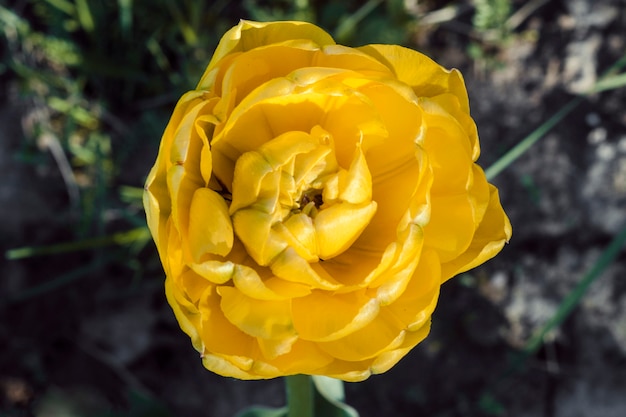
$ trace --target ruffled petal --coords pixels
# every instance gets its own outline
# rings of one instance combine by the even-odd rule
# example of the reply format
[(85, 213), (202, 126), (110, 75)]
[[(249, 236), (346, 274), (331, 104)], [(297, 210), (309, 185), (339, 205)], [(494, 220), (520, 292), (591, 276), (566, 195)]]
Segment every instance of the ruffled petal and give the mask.
[(222, 286), (217, 289), (217, 293), (221, 296), (220, 308), (226, 318), (239, 329), (248, 335), (265, 339), (276, 339), (292, 337), (295, 333), (290, 311), (290, 300), (273, 300), (269, 301), (265, 300), (260, 300), (249, 297), (239, 290), (232, 287)]
[(334, 294), (330, 292), (317, 290), (312, 292), (309, 296), (297, 298), (292, 301), (293, 324), (299, 336), (305, 340), (320, 342), (339, 339), (365, 326), (375, 318), (378, 313), (379, 307), (376, 299), (367, 297), (364, 291), (358, 291), (342, 294)]
[(442, 280), (444, 281), (458, 274), (473, 268), (481, 264), (495, 256), (509, 240), (512, 234), (511, 224), (500, 203), (497, 189), (493, 185), (489, 185), (490, 195), (489, 205), (482, 221), (475, 232), (472, 242), (465, 252), (458, 257), (448, 262), (442, 263)]
[(462, 109), (469, 114), (469, 101), (461, 73), (457, 70), (447, 70), (425, 55), (407, 48), (395, 45), (380, 45), (376, 44), (360, 47), (356, 49), (375, 58), (392, 70), (398, 80), (412, 87), (417, 97), (432, 97), (449, 92), (457, 96)]
[(195, 263), (199, 263), (202, 256), (208, 253), (223, 256), (227, 256), (233, 246), (233, 228), (230, 217), (228, 214), (228, 208), (223, 198), (216, 192), (207, 188), (199, 188), (194, 192), (189, 209), (189, 229), (187, 236), (192, 257)]
[(199, 83), (199, 87), (204, 85), (205, 78), (212, 68), (218, 65), (223, 58), (231, 54), (239, 52), (243, 52), (267, 45), (273, 44), (295, 39), (302, 39), (311, 40), (321, 46), (336, 44), (331, 36), (320, 28), (312, 24), (303, 22), (293, 21), (271, 22), (257, 22), (241, 20), (239, 24), (231, 29), (223, 35), (216, 49), (204, 75)]

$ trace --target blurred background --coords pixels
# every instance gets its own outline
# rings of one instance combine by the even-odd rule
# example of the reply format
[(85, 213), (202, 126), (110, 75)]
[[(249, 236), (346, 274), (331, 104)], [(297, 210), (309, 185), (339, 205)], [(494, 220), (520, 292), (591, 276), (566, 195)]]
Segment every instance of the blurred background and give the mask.
[(123, 416), (232, 416), (250, 404), (284, 405), (282, 380), (247, 382), (219, 377), (205, 370), (166, 303), (163, 291), (164, 275), (146, 227), (141, 201), (143, 181), (155, 158), (161, 134), (179, 96), (196, 85), (221, 35), (240, 20), (304, 20), (317, 23), (343, 44), (396, 43), (420, 50), (445, 66), (463, 71), (483, 147), (480, 162), (499, 189), (514, 230), (512, 241), (495, 260), (444, 284), (430, 337), (389, 372), (346, 387), (348, 402), (364, 416), (583, 416), (622, 417), (626, 414), (626, 103), (626, 0), (382, 0), (204, 1), (182, 0), (4, 0), (0, 6), (0, 383), (0, 416)]

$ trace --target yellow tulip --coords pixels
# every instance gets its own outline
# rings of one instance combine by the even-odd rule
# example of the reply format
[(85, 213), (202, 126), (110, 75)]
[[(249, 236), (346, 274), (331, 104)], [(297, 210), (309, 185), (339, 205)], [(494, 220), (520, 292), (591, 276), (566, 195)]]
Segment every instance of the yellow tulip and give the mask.
[(307, 22), (241, 22), (225, 34), (196, 89), (182, 96), (164, 133), (157, 158), (146, 182), (144, 201), (147, 219), (166, 273), (166, 296), (182, 328), (189, 336), (207, 368), (219, 374), (242, 379), (259, 379), (296, 374), (324, 375), (355, 382), (388, 370), (427, 335), (442, 282), (495, 256), (511, 236), (511, 225), (499, 202), (498, 194), (477, 164), (479, 142), (462, 76), (455, 70), (447, 70), (417, 51), (391, 45), (370, 45), (354, 49), (339, 45), (323, 30)]

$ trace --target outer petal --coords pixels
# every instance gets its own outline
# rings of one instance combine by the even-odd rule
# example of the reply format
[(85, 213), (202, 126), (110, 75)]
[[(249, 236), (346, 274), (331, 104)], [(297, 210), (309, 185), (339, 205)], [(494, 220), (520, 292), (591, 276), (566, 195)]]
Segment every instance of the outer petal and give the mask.
[(253, 299), (247, 296), (237, 289), (232, 287), (222, 286), (217, 291), (221, 298), (220, 308), (228, 320), (243, 332), (252, 336), (267, 339), (278, 339), (286, 337), (289, 338), (295, 335), (290, 310), (290, 302), (287, 300), (274, 300), (270, 301)]
[(379, 310), (378, 301), (374, 298), (368, 298), (363, 290), (344, 294), (335, 294), (324, 291), (314, 291), (311, 295), (292, 300), (292, 309), (294, 325), (301, 338), (312, 341), (322, 341), (339, 339), (365, 326), (375, 318)]
[(495, 256), (509, 240), (512, 234), (512, 230), (510, 222), (500, 203), (497, 189), (491, 184), (489, 185), (490, 195), (489, 205), (483, 219), (475, 233), (472, 242), (466, 251), (457, 258), (443, 264), (442, 267), (442, 280), (444, 281), (458, 274), (473, 268), (481, 264)]
[(166, 174), (171, 165), (169, 153), (173, 143), (177, 127), (188, 112), (194, 108), (201, 104), (204, 93), (194, 91), (186, 94), (180, 99), (168, 124), (160, 143), (157, 159), (146, 179), (144, 197), (144, 206), (146, 210), (147, 222), (158, 248), (160, 241), (164, 239), (164, 228), (168, 217), (171, 211), (171, 198), (168, 191), (167, 185)]
[(312, 24), (303, 22), (294, 21), (272, 22), (257, 22), (241, 20), (239, 24), (228, 31), (221, 39), (215, 51), (206, 71), (199, 84), (200, 87), (208, 73), (225, 57), (228, 55), (253, 49), (262, 46), (295, 39), (303, 39), (312, 40), (321, 46), (336, 44), (331, 36), (320, 28)]
[(413, 88), (418, 97), (431, 97), (450, 92), (458, 97), (462, 109), (469, 114), (469, 103), (463, 79), (461, 73), (456, 70), (447, 70), (425, 55), (410, 49), (394, 45), (367, 45), (356, 49), (374, 57), (391, 69), (397, 78)]

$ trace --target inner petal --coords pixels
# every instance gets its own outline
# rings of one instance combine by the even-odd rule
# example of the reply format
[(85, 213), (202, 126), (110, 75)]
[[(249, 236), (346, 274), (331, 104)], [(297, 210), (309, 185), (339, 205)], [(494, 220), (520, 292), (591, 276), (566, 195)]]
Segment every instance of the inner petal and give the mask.
[(376, 202), (372, 202), (360, 205), (351, 204), (347, 202), (340, 202), (320, 211), (314, 219), (314, 224), (318, 245), (318, 256), (323, 259), (329, 259), (345, 251), (360, 235), (370, 222), (376, 211), (377, 206)]

